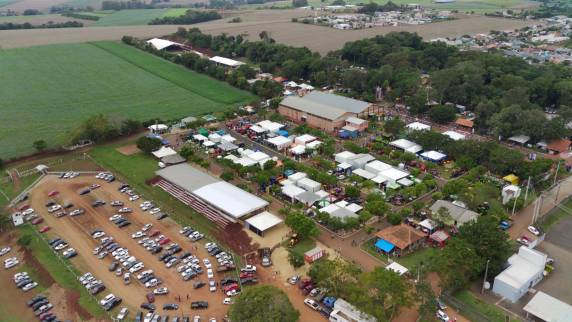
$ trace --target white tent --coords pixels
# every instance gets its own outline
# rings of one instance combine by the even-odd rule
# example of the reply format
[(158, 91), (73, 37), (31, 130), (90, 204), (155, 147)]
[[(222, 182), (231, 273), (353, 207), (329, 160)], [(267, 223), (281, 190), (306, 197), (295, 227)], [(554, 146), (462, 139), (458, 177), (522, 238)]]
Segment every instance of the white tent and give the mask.
[(350, 163), (349, 161), (355, 157), (355, 154), (349, 151), (345, 151), (335, 154), (335, 161), (339, 163)]
[(221, 141), (225, 141), (230, 143), (234, 143), (232, 142), (236, 141), (236, 138), (235, 138), (229, 134), (226, 134), (221, 137)]
[(412, 122), (414, 123), (407, 124), (406, 127), (411, 130), (418, 131), (427, 131), (431, 129), (431, 126), (423, 123), (417, 122)]
[(147, 41), (146, 42), (147, 44), (151, 44), (156, 50), (162, 50), (171, 46), (184, 47), (181, 44), (167, 40), (158, 38), (154, 38)]
[(351, 168), (352, 166), (351, 164), (347, 163), (341, 163), (337, 165), (337, 169), (339, 169), (343, 171), (345, 171)]
[(283, 186), (290, 185), (295, 185), (295, 183), (288, 179), (283, 179), (285, 180), (282, 180), (278, 183)]
[(306, 147), (309, 149), (316, 149), (323, 143), (320, 141), (316, 140), (311, 142), (307, 144), (306, 143)]
[(294, 185), (284, 185), (281, 190), (283, 194), (293, 199), (291, 200), (294, 201), (294, 198), (298, 195), (305, 192), (305, 190), (301, 188)]
[(219, 143), (221, 140), (221, 136), (217, 133), (211, 133), (208, 137), (209, 140), (215, 143)]
[(386, 270), (392, 271), (396, 273), (401, 276), (408, 272), (408, 269), (405, 267), (396, 262), (394, 262), (386, 266)]
[(156, 133), (163, 133), (167, 131), (169, 127), (167, 125), (163, 124), (154, 124), (148, 127), (148, 128), (151, 132)]
[(431, 151), (427, 151), (420, 154), (421, 157), (427, 160), (429, 160), (435, 162), (439, 162), (446, 158), (447, 157), (445, 154), (432, 150)]
[(414, 142), (404, 139), (399, 139), (389, 143), (389, 145), (407, 152), (416, 154), (422, 150), (422, 147)]
[(398, 180), (397, 179), (397, 183), (405, 187), (408, 187), (413, 185), (414, 183), (413, 181), (407, 178), (403, 178)]
[(202, 199), (208, 202), (212, 205), (224, 211), (236, 219), (241, 217), (254, 211), (268, 206), (268, 202), (231, 184), (223, 181), (220, 181), (215, 183), (209, 184), (193, 191), (193, 193)]
[(544, 321), (557, 322), (562, 322), (569, 321), (572, 316), (572, 306), (539, 290), (531, 300), (527, 303), (523, 309), (527, 313), (527, 317), (530, 314)]
[(266, 231), (278, 225), (284, 221), (277, 216), (269, 212), (265, 211), (246, 220), (246, 222), (251, 229), (251, 226), (256, 233), (262, 234)]
[(164, 157), (172, 155), (177, 154), (177, 152), (171, 148), (162, 146), (159, 150), (152, 152), (152, 153), (156, 158), (160, 159)]
[(311, 192), (315, 192), (321, 189), (321, 183), (318, 182), (310, 179), (308, 178), (304, 178), (298, 181), (297, 182), (297, 186)]
[(267, 130), (257, 125), (253, 125), (248, 129), (258, 134), (261, 134), (267, 132)]
[(317, 139), (317, 138), (311, 135), (307, 134), (303, 134), (303, 135), (296, 137), (295, 140), (296, 143), (304, 145), (309, 143)]
[(307, 177), (307, 174), (303, 172), (297, 172), (293, 174), (289, 176), (288, 175), (288, 180), (289, 180), (295, 183), (295, 184), (300, 180)]
[(227, 58), (218, 56), (215, 56), (209, 59), (212, 61), (218, 64), (233, 68), (238, 67), (241, 65), (244, 65), (245, 63)]
[(365, 170), (375, 174), (379, 174), (382, 171), (392, 168), (392, 166), (388, 164), (378, 160), (375, 160), (365, 165)]
[(362, 169), (357, 169), (352, 172), (352, 173), (359, 176), (364, 178), (367, 179), (371, 179), (377, 176), (376, 175), (376, 174), (370, 172)]
[(443, 132), (442, 134), (449, 137), (450, 138), (455, 141), (462, 140), (463, 140), (467, 137), (466, 136), (460, 133), (453, 131), (445, 131), (447, 132)]
[(208, 140), (208, 138), (200, 134), (195, 134), (194, 136), (193, 134), (193, 139), (200, 142)]
[(306, 149), (307, 148), (303, 145), (298, 145), (288, 150), (293, 154), (298, 155), (305, 153)]
[(257, 162), (264, 162), (271, 158), (270, 157), (269, 155), (263, 152), (259, 151), (247, 155), (249, 156), (247, 157)]
[(380, 172), (379, 175), (383, 177), (387, 178), (387, 180), (394, 183), (399, 180), (409, 175), (409, 173), (400, 170), (395, 168), (391, 168)]
[(283, 136), (275, 136), (277, 137), (270, 138), (266, 140), (267, 142), (276, 147), (277, 150), (282, 150), (287, 148), (292, 144), (292, 140)]
[(204, 141), (202, 142), (203, 146), (208, 147), (212, 147), (216, 145), (215, 143), (209, 140)]
[(262, 121), (257, 123), (258, 126), (268, 131), (269, 132), (276, 132), (278, 131), (285, 126), (285, 125), (275, 122), (273, 122), (269, 120), (264, 120)]
[(379, 185), (380, 184), (387, 182), (388, 179), (386, 177), (380, 176), (379, 175), (375, 177), (371, 179), (371, 180)]

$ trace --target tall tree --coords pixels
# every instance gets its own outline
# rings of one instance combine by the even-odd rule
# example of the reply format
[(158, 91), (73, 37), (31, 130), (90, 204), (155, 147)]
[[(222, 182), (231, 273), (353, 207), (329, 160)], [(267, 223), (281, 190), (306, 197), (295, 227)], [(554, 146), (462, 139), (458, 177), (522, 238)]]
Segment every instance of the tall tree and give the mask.
[(232, 321), (241, 321), (264, 322), (270, 321), (283, 322), (294, 322), (298, 321), (300, 314), (292, 305), (287, 296), (282, 290), (270, 285), (260, 285), (246, 288), (244, 292), (237, 298), (235, 303), (231, 308), (229, 312), (229, 316)]
[(314, 221), (310, 218), (304, 215), (303, 213), (297, 211), (292, 213), (288, 214), (285, 222), (295, 233), (297, 233), (299, 238), (303, 239), (312, 237), (317, 236), (320, 232)]

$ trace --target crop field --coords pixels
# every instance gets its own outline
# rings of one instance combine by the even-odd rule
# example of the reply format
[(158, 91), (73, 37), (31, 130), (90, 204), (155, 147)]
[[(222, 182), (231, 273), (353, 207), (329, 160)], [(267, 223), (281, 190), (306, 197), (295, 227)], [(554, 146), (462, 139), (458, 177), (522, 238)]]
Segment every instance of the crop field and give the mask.
[(0, 51), (0, 81), (3, 85), (0, 89), (0, 109), (2, 113), (0, 120), (0, 154), (4, 160), (33, 152), (32, 142), (39, 139), (45, 139), (51, 147), (65, 142), (66, 132), (91, 115), (102, 113), (123, 118), (146, 120), (158, 117), (168, 119), (224, 110), (229, 107), (250, 101), (255, 97), (249, 93), (237, 90), (226, 84), (196, 73), (126, 45), (110, 42), (44, 46)]
[(29, 23), (33, 25), (37, 25), (46, 24), (50, 22), (58, 23), (61, 22), (76, 21), (80, 22), (85, 26), (93, 25), (93, 21), (77, 19), (63, 16), (56, 14), (46, 14), (48, 15), (16, 16), (0, 16), (0, 23)]
[[(119, 26), (142, 25), (147, 25), (152, 19), (168, 16), (179, 16), (184, 14), (189, 8), (167, 8), (165, 9), (150, 9), (124, 10), (112, 12), (101, 12), (94, 14), (101, 17), (95, 24), (95, 26)], [(89, 15), (93, 13), (85, 13)]]

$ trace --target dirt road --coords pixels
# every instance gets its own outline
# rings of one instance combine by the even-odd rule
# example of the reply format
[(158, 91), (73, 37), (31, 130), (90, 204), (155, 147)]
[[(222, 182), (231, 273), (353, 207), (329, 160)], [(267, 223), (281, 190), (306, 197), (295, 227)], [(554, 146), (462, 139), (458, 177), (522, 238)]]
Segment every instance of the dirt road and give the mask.
[[(164, 264), (138, 244), (129, 236), (147, 223), (152, 223), (153, 227), (182, 247), (184, 251), (189, 251), (201, 258), (211, 258), (206, 252), (202, 244), (193, 244), (177, 232), (181, 228), (170, 220), (157, 221), (150, 215), (139, 210), (138, 204), (142, 201), (129, 202), (124, 194), (117, 191), (118, 183), (109, 184), (86, 175), (70, 180), (64, 180), (51, 176), (45, 177), (31, 195), (32, 205), (41, 215), (52, 229), (49, 235), (61, 237), (77, 250), (79, 255), (71, 261), (82, 272), (91, 271), (97, 278), (102, 280), (108, 289), (101, 295), (105, 295), (111, 292), (123, 299), (122, 305), (129, 306), (133, 317), (142, 302), (146, 302), (145, 295), (151, 289), (146, 289), (135, 280), (125, 287), (121, 278), (108, 270), (112, 259), (108, 257), (101, 261), (91, 253), (97, 243), (90, 235), (90, 231), (96, 228), (102, 229), (123, 247), (128, 248), (130, 253), (145, 263), (145, 269), (152, 269), (170, 291), (168, 295), (155, 297), (159, 315), (163, 313), (162, 306), (166, 303), (178, 303), (181, 309), (177, 310), (166, 313), (171, 316), (184, 314), (190, 316), (198, 314), (206, 318), (214, 317), (221, 320), (227, 312), (228, 307), (221, 304), (224, 296), (221, 292), (212, 293), (205, 287), (195, 291), (192, 287), (192, 282), (198, 280), (207, 281), (206, 273), (188, 282), (183, 282), (174, 268), (167, 269)], [(86, 213), (80, 216), (56, 218), (45, 211), (44, 204), (48, 198), (47, 193), (52, 190), (59, 190), (59, 195), (54, 198), (57, 202), (71, 201), (74, 205), (85, 209)], [(116, 212), (108, 205), (93, 209), (90, 204), (95, 198), (108, 201), (121, 200), (134, 209), (133, 213), (126, 215), (133, 224), (123, 229), (118, 228), (107, 219)], [(190, 301), (208, 300), (210, 309), (201, 311), (190, 310)], [(76, 191), (95, 182), (100, 183), (102, 187), (85, 196), (79, 196)], [(217, 274), (216, 279), (222, 278), (223, 274)], [(181, 301), (176, 300), (180, 295)]]
[[(230, 24), (225, 19), (180, 27), (199, 27), (203, 32), (214, 34), (244, 35), (251, 40), (258, 40), (260, 31), (267, 31), (276, 41), (290, 45), (307, 47), (322, 54), (339, 49), (347, 42), (381, 35), (396, 31), (416, 32), (427, 40), (443, 37), (454, 37), (468, 34), (487, 33), (491, 30), (511, 30), (539, 22), (512, 20), (486, 17), (482, 16), (471, 16), (462, 19), (425, 25), (412, 26), (383, 27), (359, 30), (339, 30), (327, 27), (317, 26), (291, 22), (291, 17), (308, 15), (308, 12), (297, 10), (262, 10), (254, 13), (248, 12), (238, 15), (244, 17), (243, 22)], [(85, 27), (81, 28), (41, 29), (0, 31), (0, 44), (5, 48), (27, 47), (37, 45), (68, 43), (108, 40), (120, 40), (122, 36), (127, 35), (143, 38), (147, 38), (165, 35), (175, 32), (179, 26), (155, 25), (150, 26)]]

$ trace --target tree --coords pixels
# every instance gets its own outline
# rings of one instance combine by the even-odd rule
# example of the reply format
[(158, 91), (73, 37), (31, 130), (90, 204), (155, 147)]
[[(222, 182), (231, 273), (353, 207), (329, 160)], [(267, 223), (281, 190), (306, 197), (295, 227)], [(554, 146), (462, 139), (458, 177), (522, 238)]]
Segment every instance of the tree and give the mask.
[(288, 258), (289, 262), (294, 268), (298, 268), (303, 266), (305, 262), (304, 256), (303, 255), (292, 250), (289, 250)]
[(448, 105), (439, 105), (434, 107), (429, 111), (429, 115), (432, 120), (438, 123), (442, 124), (454, 121), (456, 117), (456, 112), (455, 107)]
[(264, 322), (270, 321), (283, 322), (294, 322), (298, 321), (300, 314), (292, 305), (287, 296), (282, 290), (270, 285), (260, 285), (247, 288), (236, 300), (235, 304), (231, 308), (229, 312), (230, 319), (234, 321), (241, 321)]
[(320, 232), (314, 221), (300, 212), (295, 212), (288, 214), (285, 223), (297, 234), (299, 238), (303, 239), (319, 235)]
[(360, 195), (360, 189), (354, 185), (350, 185), (352, 186), (347, 186), (345, 189), (345, 193), (346, 197), (353, 198), (358, 198)]
[(41, 152), (47, 148), (47, 143), (42, 139), (41, 139), (33, 142), (33, 147), (39, 152)]
[(441, 286), (451, 292), (467, 287), (472, 279), (478, 277), (485, 262), (477, 254), (471, 243), (459, 238), (453, 238), (442, 251), (433, 263), (435, 271), (438, 271), (441, 278)]
[(153, 137), (149, 137), (146, 136), (139, 138), (136, 143), (137, 147), (142, 151), (147, 154), (150, 154), (155, 151), (159, 149), (162, 145), (162, 143), (160, 139)]
[(0, 158), (0, 170), (1, 170), (5, 167), (5, 163), (3, 159)]
[(385, 201), (381, 200), (376, 200), (374, 201), (368, 201), (365, 206), (365, 209), (375, 216), (381, 217), (384, 216), (389, 209), (389, 207)]
[(421, 281), (415, 285), (415, 296), (416, 300), (419, 304), (419, 310), (418, 308), (419, 317), (419, 321), (435, 321), (435, 309), (436, 297), (432, 289), (430, 284), (425, 281)]
[(410, 293), (408, 284), (396, 273), (377, 266), (372, 272), (368, 272), (363, 274), (360, 279), (362, 285), (367, 286), (367, 290), (364, 294), (358, 293), (360, 295), (350, 297), (350, 301), (365, 312), (374, 316), (379, 320), (384, 320), (391, 321), (398, 312), (400, 307), (409, 305), (411, 301)]
[(451, 224), (454, 222), (453, 218), (452, 218), (448, 209), (444, 207), (440, 207), (437, 211), (437, 212), (433, 214), (432, 219), (436, 221), (438, 223), (442, 225), (446, 225)]
[(308, 6), (308, 1), (306, 0), (292, 0), (292, 6), (295, 8), (304, 7)]
[(221, 179), (225, 181), (230, 181), (234, 179), (234, 173), (229, 171), (224, 171), (220, 176)]
[(393, 118), (393, 119), (386, 121), (384, 125), (384, 131), (388, 134), (392, 136), (396, 136), (397, 135), (404, 130), (405, 126), (405, 123), (398, 118)]

